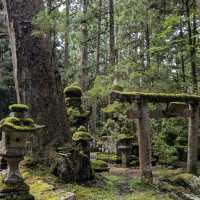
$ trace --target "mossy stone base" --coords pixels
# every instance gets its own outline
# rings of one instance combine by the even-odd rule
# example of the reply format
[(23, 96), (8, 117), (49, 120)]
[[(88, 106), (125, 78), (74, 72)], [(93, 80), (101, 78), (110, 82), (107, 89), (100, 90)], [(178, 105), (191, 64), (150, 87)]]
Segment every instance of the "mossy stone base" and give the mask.
[(3, 200), (35, 200), (33, 196), (31, 194), (23, 192), (20, 192), (16, 193), (0, 193), (0, 199)]
[(34, 200), (34, 197), (30, 194), (29, 193), (29, 186), (24, 183), (23, 182), (18, 184), (6, 184), (2, 182), (2, 180), (1, 179), (0, 186), (0, 199), (5, 200)]

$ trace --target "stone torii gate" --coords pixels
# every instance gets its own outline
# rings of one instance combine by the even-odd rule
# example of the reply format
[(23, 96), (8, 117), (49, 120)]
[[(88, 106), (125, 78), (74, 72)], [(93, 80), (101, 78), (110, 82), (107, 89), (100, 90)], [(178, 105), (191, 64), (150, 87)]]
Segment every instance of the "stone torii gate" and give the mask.
[[(128, 114), (129, 118), (133, 119), (137, 119), (138, 136), (139, 150), (139, 158), (141, 177), (142, 181), (151, 183), (153, 180), (151, 161), (151, 137), (150, 118), (154, 118), (157, 119), (161, 118), (180, 117), (188, 118), (188, 141), (187, 164), (187, 171), (190, 173), (196, 174), (197, 170), (198, 133), (199, 129), (199, 113), (200, 96), (195, 95), (181, 94), (150, 93), (128, 92), (113, 91), (111, 95), (113, 100), (118, 100), (122, 102), (136, 103), (136, 110), (129, 110)], [(149, 111), (148, 107), (148, 103), (166, 103), (166, 109), (160, 109)]]

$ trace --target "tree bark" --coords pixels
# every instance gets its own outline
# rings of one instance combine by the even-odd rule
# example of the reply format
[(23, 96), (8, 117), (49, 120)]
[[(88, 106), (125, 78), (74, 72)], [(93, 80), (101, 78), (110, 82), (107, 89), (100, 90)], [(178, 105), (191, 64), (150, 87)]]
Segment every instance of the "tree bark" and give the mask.
[(151, 162), (151, 134), (150, 125), (148, 108), (147, 104), (143, 102), (139, 102), (138, 105), (138, 111), (140, 112), (140, 116), (138, 120), (138, 128), (139, 134), (138, 132), (139, 148), (139, 157), (140, 167), (141, 177), (142, 181), (149, 183), (152, 183), (153, 180)]
[(113, 0), (109, 0), (109, 10), (110, 24), (110, 28), (109, 33), (110, 31), (109, 35), (110, 33), (110, 45), (109, 43), (110, 47), (110, 64), (113, 65), (115, 64), (115, 31), (114, 16), (114, 4)]
[(69, 24), (70, 26), (69, 18), (70, 4), (70, 0), (66, 0), (66, 17), (65, 15), (66, 21), (66, 25), (65, 29), (66, 27), (65, 36), (65, 50), (64, 61), (65, 59), (64, 63), (67, 68), (69, 65), (69, 58), (70, 60), (69, 55)]
[[(182, 46), (180, 51), (181, 51), (180, 59), (181, 61), (181, 66), (182, 76), (182, 80), (184, 84), (184, 88), (186, 88), (186, 84), (185, 86), (186, 81), (185, 66), (184, 54), (183, 53), (184, 51)], [(182, 21), (180, 21), (180, 37), (183, 41), (184, 37), (183, 32), (183, 28)]]
[(147, 69), (149, 69), (151, 65), (151, 61), (150, 48), (150, 32), (149, 28), (150, 30), (149, 20), (149, 16), (147, 16), (145, 27), (145, 35), (146, 49), (146, 53), (147, 65)]
[(47, 126), (39, 142), (41, 147), (48, 147), (58, 143), (62, 144), (67, 138), (68, 131), (63, 92), (61, 81), (57, 68), (51, 58), (51, 50), (49, 38), (47, 35), (37, 37), (33, 37), (32, 34), (34, 28), (32, 24), (32, 20), (35, 15), (43, 9), (43, 0), (25, 0), (21, 1), (3, 0), (4, 5), (7, 15), (7, 21), (9, 33), (12, 57), (15, 85), (17, 97), (17, 101), (20, 103), (24, 103), (30, 105), (33, 118), (39, 123)]
[(191, 71), (192, 83), (192, 87), (193, 93), (197, 93), (198, 89), (197, 77), (196, 60), (196, 49), (195, 44), (196, 46), (196, 41), (195, 37), (193, 40), (193, 36), (195, 36), (196, 32), (196, 21), (193, 17), (193, 31), (192, 28), (190, 18), (190, 13), (191, 15), (190, 8), (189, 2), (191, 1), (186, 1), (186, 12), (188, 28), (188, 41), (190, 52)]
[(187, 167), (187, 171), (190, 173), (196, 174), (197, 172), (197, 166), (198, 158), (197, 160), (198, 154), (197, 155), (198, 149), (198, 143), (199, 125), (199, 105), (197, 104), (190, 104), (191, 117), (189, 118), (188, 133), (188, 150)]
[(82, 0), (82, 6), (83, 18), (81, 22), (81, 67), (80, 84), (81, 86), (83, 91), (86, 91), (88, 87), (88, 53), (88, 41), (87, 43), (88, 37), (88, 31), (87, 18), (88, 4), (88, 0)]
[(100, 68), (99, 70), (100, 64), (100, 58), (101, 42), (101, 25), (102, 19), (101, 15), (102, 5), (102, 0), (99, 0), (98, 12), (97, 25), (97, 39), (96, 54), (96, 66), (97, 64), (96, 72), (97, 76), (100, 72)]
[(199, 17), (200, 20), (200, 0), (196, 0), (196, 4)]

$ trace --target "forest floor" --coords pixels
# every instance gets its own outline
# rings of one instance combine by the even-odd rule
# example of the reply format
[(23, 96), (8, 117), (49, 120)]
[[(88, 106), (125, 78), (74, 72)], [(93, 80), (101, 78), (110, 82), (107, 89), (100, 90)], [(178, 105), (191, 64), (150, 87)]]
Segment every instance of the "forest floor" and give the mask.
[(50, 174), (46, 168), (40, 167), (35, 168), (31, 169), (26, 167), (22, 165), (21, 170), (26, 182), (30, 187), (30, 192), (35, 196), (36, 200), (60, 200), (61, 197), (65, 196), (67, 192), (72, 192), (76, 194), (78, 200), (154, 200), (162, 198), (162, 200), (171, 200), (168, 194), (163, 193), (158, 190), (156, 186), (143, 184), (140, 182), (138, 170), (136, 169), (126, 169), (114, 167), (111, 168), (110, 172), (101, 173), (96, 175), (96, 179), (86, 184), (74, 184), (76, 183), (66, 184), (60, 183), (57, 178)]
[[(72, 192), (76, 194), (78, 200), (160, 200), (158, 199), (167, 200), (178, 199), (182, 200), (187, 199), (191, 199), (200, 200), (198, 196), (193, 197), (193, 192), (190, 198), (174, 197), (179, 193), (183, 192), (186, 196), (192, 191), (185, 188), (190, 188), (191, 184), (190, 184), (189, 180), (193, 180), (191, 175), (185, 174), (180, 170), (171, 170), (164, 168), (158, 168), (160, 167), (154, 169), (154, 184), (150, 185), (142, 183), (139, 178), (139, 173), (138, 169), (126, 169), (112, 166), (109, 172), (102, 173), (96, 175), (96, 179), (86, 184), (78, 184), (74, 183), (66, 184), (60, 183), (58, 179), (55, 176), (51, 175), (48, 169), (41, 166), (33, 167), (28, 167), (24, 164), (21, 164), (21, 170), (22, 174), (25, 179), (26, 183), (30, 186), (30, 192), (35, 196), (35, 200), (59, 200), (63, 197), (65, 197), (68, 192)], [(196, 187), (200, 188), (200, 182), (199, 178), (195, 184), (194, 188), (197, 192)], [(166, 179), (163, 177), (170, 177), (175, 181), (170, 183), (171, 179)], [(158, 185), (161, 183), (162, 188)], [(159, 181), (163, 178), (162, 182)]]

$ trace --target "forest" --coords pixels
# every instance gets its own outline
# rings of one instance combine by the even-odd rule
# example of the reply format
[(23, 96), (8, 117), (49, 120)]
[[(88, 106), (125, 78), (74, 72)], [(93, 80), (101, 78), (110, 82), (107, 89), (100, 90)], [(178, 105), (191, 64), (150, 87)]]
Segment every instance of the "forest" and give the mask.
[(200, 54), (200, 0), (0, 0), (0, 200), (160, 200), (200, 200)]

